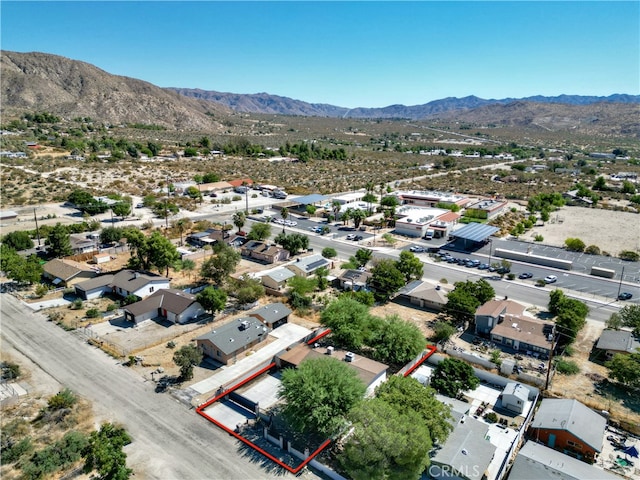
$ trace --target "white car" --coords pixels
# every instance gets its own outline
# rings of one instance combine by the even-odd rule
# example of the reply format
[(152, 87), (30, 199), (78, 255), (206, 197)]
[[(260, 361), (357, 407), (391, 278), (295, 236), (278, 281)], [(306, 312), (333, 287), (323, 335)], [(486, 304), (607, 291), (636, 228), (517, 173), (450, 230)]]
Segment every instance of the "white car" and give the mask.
[(557, 280), (557, 276), (553, 275), (549, 275), (544, 278), (544, 282), (547, 284), (555, 283)]
[(419, 253), (425, 252), (424, 247), (416, 245), (412, 245), (409, 250), (412, 252)]
[(356, 236), (355, 234), (349, 234), (345, 237), (346, 239), (347, 240), (354, 240)]

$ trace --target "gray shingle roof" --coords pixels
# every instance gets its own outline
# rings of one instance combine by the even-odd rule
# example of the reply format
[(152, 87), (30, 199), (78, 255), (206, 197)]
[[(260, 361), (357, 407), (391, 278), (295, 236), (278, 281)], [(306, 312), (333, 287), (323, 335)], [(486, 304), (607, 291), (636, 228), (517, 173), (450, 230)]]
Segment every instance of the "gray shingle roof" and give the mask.
[(612, 350), (632, 353), (638, 348), (640, 348), (640, 341), (633, 336), (632, 332), (621, 330), (617, 331), (608, 329), (603, 331), (596, 345), (596, 348), (604, 350)]
[[(241, 349), (258, 339), (267, 335), (266, 327), (258, 320), (252, 317), (243, 317), (221, 326), (212, 331), (197, 338), (196, 340), (209, 340), (218, 350), (222, 351), (225, 355), (229, 355), (236, 351)], [(246, 322), (247, 328), (243, 328), (242, 322)]]
[(138, 272), (131, 270), (123, 270), (115, 274), (112, 282), (112, 286), (120, 288), (130, 292), (136, 291), (150, 283), (157, 282), (169, 282), (168, 278), (158, 275), (147, 273)]
[(600, 415), (576, 400), (570, 399), (543, 399), (531, 425), (532, 428), (559, 430), (566, 430), (584, 442), (598, 452), (602, 451), (604, 433), (606, 426), (606, 420)]
[(308, 273), (314, 271), (314, 270), (323, 266), (329, 266), (331, 262), (320, 254), (315, 254), (306, 257), (298, 258), (296, 262), (291, 265), (294, 266)]
[(43, 271), (53, 277), (59, 278), (64, 281), (70, 280), (79, 274), (84, 271), (93, 271), (90, 267), (71, 260), (58, 259), (54, 259), (44, 264)]
[(295, 276), (295, 274), (290, 270), (286, 268), (282, 267), (264, 275), (265, 276), (270, 278), (277, 282), (285, 281)]
[(509, 475), (509, 480), (612, 480), (621, 479), (618, 476), (552, 449), (529, 440), (519, 451)]
[(250, 313), (249, 315), (253, 317), (260, 318), (267, 324), (272, 324), (286, 317), (293, 312), (285, 305), (281, 303), (273, 303), (260, 308), (260, 309)]
[(165, 309), (169, 312), (176, 314), (180, 314), (186, 310), (191, 305), (197, 301), (194, 295), (175, 289), (162, 289), (157, 291), (145, 299), (127, 306), (123, 309), (136, 316), (140, 315), (155, 309), (161, 308)]

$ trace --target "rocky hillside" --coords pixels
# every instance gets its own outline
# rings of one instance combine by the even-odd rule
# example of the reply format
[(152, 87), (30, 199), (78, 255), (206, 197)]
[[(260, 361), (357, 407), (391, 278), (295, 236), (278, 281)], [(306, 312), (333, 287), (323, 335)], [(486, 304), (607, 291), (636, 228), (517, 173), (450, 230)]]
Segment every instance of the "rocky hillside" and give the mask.
[(24, 111), (47, 111), (63, 117), (72, 118), (78, 116), (89, 117), (114, 124), (137, 123), (161, 125), (167, 128), (191, 130), (218, 130), (221, 126), (206, 112), (217, 113), (227, 110), (222, 106), (189, 98), (140, 80), (110, 74), (90, 64), (55, 55), (40, 53), (21, 53), (2, 51), (0, 55), (2, 111), (3, 116)]

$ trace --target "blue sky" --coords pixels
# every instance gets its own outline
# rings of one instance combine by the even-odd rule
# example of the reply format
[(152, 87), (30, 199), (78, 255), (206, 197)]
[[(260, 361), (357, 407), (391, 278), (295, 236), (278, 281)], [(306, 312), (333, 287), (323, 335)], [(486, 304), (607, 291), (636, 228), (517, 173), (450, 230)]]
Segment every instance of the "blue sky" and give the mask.
[(615, 93), (640, 94), (640, 2), (473, 1), (357, 2), (201, 2), (17, 2), (1, 1), (1, 49), (24, 52), (39, 51), (85, 61), (108, 72), (145, 80), (162, 87), (185, 87), (239, 93), (265, 92), (316, 103), (326, 103), (346, 107), (380, 107), (393, 104), (416, 105), (442, 98), (475, 95), (484, 98), (496, 98), (567, 94), (608, 95)]

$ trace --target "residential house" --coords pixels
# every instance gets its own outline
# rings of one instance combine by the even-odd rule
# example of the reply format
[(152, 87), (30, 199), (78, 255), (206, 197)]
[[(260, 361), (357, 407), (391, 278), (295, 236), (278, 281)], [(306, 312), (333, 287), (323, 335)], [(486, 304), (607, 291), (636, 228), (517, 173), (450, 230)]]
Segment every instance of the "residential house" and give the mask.
[(475, 315), (475, 334), (488, 335), (496, 324), (502, 315), (502, 317), (506, 314), (517, 315), (521, 315), (525, 312), (525, 307), (516, 302), (508, 300), (491, 300), (477, 308)]
[(549, 447), (588, 463), (593, 463), (598, 453), (602, 451), (604, 435), (607, 423), (605, 418), (576, 400), (570, 399), (558, 399), (544, 398), (541, 403), (530, 426), (529, 437), (537, 442), (541, 442)]
[(138, 272), (130, 269), (126, 269), (114, 274), (107, 274), (75, 285), (76, 294), (81, 298), (87, 300), (101, 297), (107, 293), (112, 293), (125, 298), (129, 295), (134, 295), (141, 299), (145, 298), (157, 290), (170, 288), (170, 281), (168, 278), (148, 272)]
[(275, 245), (271, 245), (260, 241), (249, 241), (241, 247), (241, 255), (247, 257), (269, 264), (275, 263), (279, 261), (284, 261), (288, 259), (290, 254), (289, 251)]
[(368, 272), (355, 269), (348, 269), (341, 273), (336, 280), (339, 286), (343, 290), (356, 291), (367, 290), (369, 280), (372, 275)]
[(175, 324), (183, 324), (205, 313), (204, 309), (197, 301), (194, 295), (175, 289), (160, 289), (143, 300), (134, 303), (124, 307), (124, 315), (126, 320), (139, 324), (143, 321), (156, 318), (163, 318)]
[(527, 441), (517, 454), (508, 476), (508, 480), (620, 480), (621, 477), (595, 466), (587, 464), (534, 441)]
[(490, 336), (491, 341), (499, 345), (537, 357), (547, 358), (550, 354), (556, 325), (552, 322), (540, 320), (536, 318), (507, 314), (498, 318), (498, 322), (491, 331)]
[(196, 345), (201, 349), (205, 355), (226, 365), (231, 361), (235, 362), (237, 356), (263, 341), (267, 338), (267, 327), (263, 325), (261, 321), (253, 317), (245, 317), (217, 327), (208, 333), (196, 338)]
[(489, 439), (489, 426), (485, 423), (463, 413), (452, 410), (451, 414), (453, 418), (454, 427), (444, 444), (435, 450), (435, 455), (432, 456), (428, 475), (435, 479), (447, 479), (484, 480), (490, 477), (488, 471), (491, 463), (496, 453), (497, 448)]
[(203, 247), (207, 245), (212, 245), (217, 241), (211, 237), (212, 230), (208, 230), (203, 232), (196, 232), (189, 234), (186, 238), (186, 242), (191, 245), (195, 247)]
[(73, 254), (75, 255), (94, 252), (98, 250), (98, 245), (99, 237), (95, 238), (91, 236), (79, 235), (69, 235), (70, 243)]
[(288, 322), (289, 316), (292, 312), (287, 306), (281, 303), (272, 303), (258, 309), (250, 313), (249, 316), (256, 318), (264, 324), (271, 330), (272, 330)]
[(522, 383), (510, 382), (504, 387), (500, 398), (502, 407), (517, 414), (522, 414), (529, 397), (529, 391)]
[(619, 330), (605, 329), (602, 333), (596, 345), (597, 349), (604, 351), (607, 357), (611, 358), (618, 353), (629, 353), (640, 352), (640, 339), (635, 337), (631, 331), (623, 330)]
[(319, 254), (314, 254), (304, 257), (298, 257), (296, 261), (286, 266), (289, 269), (297, 276), (308, 277), (312, 275), (320, 268), (331, 268), (331, 261)]
[(262, 283), (265, 287), (275, 291), (281, 291), (286, 288), (287, 281), (291, 278), (295, 276), (294, 272), (287, 268), (283, 267), (274, 270), (265, 274), (261, 277)]
[(583, 196), (578, 195), (579, 190), (575, 189), (563, 193), (562, 195), (569, 205), (583, 205), (592, 206), (594, 201), (589, 197)]
[(414, 280), (399, 290), (398, 294), (393, 301), (401, 302), (403, 301), (420, 308), (435, 311), (440, 311), (446, 304), (448, 300), (447, 295), (454, 288), (449, 285), (434, 284), (430, 282), (419, 280)]
[(276, 357), (276, 362), (281, 368), (290, 367), (296, 368), (305, 360), (309, 359), (326, 357), (330, 356), (340, 361), (344, 361), (350, 367), (354, 369), (367, 388), (365, 396), (372, 396), (376, 387), (386, 381), (388, 366), (358, 354), (337, 349), (331, 346), (324, 347), (307, 345), (306, 343), (302, 343), (281, 354)]
[(86, 280), (94, 277), (98, 274), (93, 268), (83, 263), (65, 259), (53, 259), (45, 264), (43, 268), (43, 277), (52, 282), (55, 286), (69, 287)]

